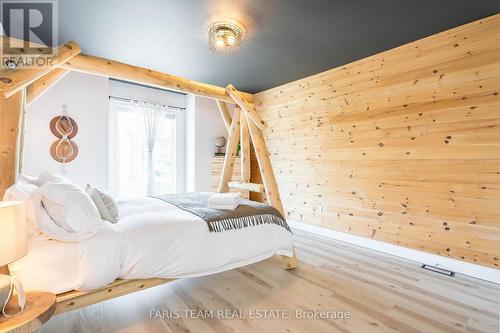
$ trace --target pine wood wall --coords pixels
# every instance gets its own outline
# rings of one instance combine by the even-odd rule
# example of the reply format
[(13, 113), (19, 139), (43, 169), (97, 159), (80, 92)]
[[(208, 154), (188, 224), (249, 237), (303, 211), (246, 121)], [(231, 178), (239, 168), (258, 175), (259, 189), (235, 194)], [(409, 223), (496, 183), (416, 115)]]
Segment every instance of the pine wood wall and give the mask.
[(315, 225), (497, 268), (500, 255), (500, 95), (500, 15), (496, 15), (303, 79), (259, 93), (255, 97), (258, 110), (269, 126), (265, 134), (288, 219)]

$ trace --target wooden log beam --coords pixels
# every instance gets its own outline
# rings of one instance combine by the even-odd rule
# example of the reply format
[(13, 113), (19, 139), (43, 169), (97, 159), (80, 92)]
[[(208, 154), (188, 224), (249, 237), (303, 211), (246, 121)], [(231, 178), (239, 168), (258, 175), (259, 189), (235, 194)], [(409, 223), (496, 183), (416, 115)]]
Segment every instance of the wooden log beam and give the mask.
[[(234, 103), (232, 98), (227, 94), (225, 89), (217, 86), (199, 82), (164, 73), (103, 58), (87, 55), (78, 55), (69, 62), (59, 66), (65, 69), (75, 71), (104, 76), (155, 87), (167, 89), (206, 97), (230, 103)], [(251, 94), (243, 94), (245, 101), (252, 101), (253, 97)]]
[(28, 106), (49, 89), (69, 72), (69, 71), (60, 68), (56, 68), (32, 83), (27, 87), (26, 100), (26, 105)]
[(221, 116), (225, 125), (227, 130), (229, 131), (231, 124), (231, 114), (228, 107), (226, 102), (220, 100), (216, 100), (217, 105), (221, 114)]
[(21, 93), (20, 117), (19, 124), (19, 138), (17, 142), (16, 153), (17, 151), (17, 171), (19, 174), (23, 173), (24, 167), (24, 152), (25, 148), (26, 120), (26, 100), (27, 88), (23, 88), (20, 93)]
[(231, 96), (234, 101), (247, 115), (262, 131), (267, 125), (262, 119), (256, 110), (254, 105), (246, 100), (244, 95), (236, 89), (233, 85), (229, 84), (226, 88), (227, 93)]
[[(286, 216), (284, 210), (280, 196), (278, 187), (271, 163), (263, 135), (260, 129), (252, 122), (248, 120), (248, 125), (250, 134), (263, 182), (268, 202), (268, 204), (277, 209), (284, 217)], [(294, 251), (292, 257), (282, 256), (282, 261), (285, 269), (292, 269), (297, 267), (297, 260)]]
[(22, 92), (19, 92), (6, 99), (0, 99), (0, 199), (3, 198), (5, 190), (15, 182), (17, 177), (19, 157), (20, 123), (22, 112)]
[(240, 112), (239, 108), (235, 108), (229, 134), (224, 162), (218, 192), (221, 193), (229, 192), (229, 188), (228, 184), (231, 179), (233, 170), (234, 162), (236, 157), (237, 151), (237, 146), (239, 141), (240, 129)]
[(130, 280), (118, 279), (105, 287), (86, 292), (82, 291), (72, 291), (61, 293), (56, 295), (56, 307), (55, 314), (59, 314), (97, 303), (124, 295), (156, 286), (177, 280), (175, 279), (149, 278), (151, 279), (140, 279)]
[(250, 136), (248, 127), (248, 123), (247, 116), (245, 112), (240, 112), (240, 151), (241, 165), (240, 163), (241, 169), (241, 180), (247, 184), (250, 180), (251, 176), (250, 147)]
[(284, 217), (285, 214), (275, 177), (263, 135), (260, 129), (252, 122), (248, 121), (248, 125), (250, 134), (258, 164), (262, 179), (265, 189), (269, 205), (275, 207)]
[(80, 48), (78, 44), (74, 42), (69, 42), (59, 46), (57, 50), (56, 55), (52, 57), (52, 61), (50, 65), (30, 68), (24, 68), (20, 65), (16, 70), (4, 69), (0, 70), (0, 96), (7, 98), (15, 94), (35, 81), (53, 70), (59, 65), (63, 64), (80, 53)]
[(292, 249), (293, 253), (291, 257), (283, 256), (281, 257), (284, 268), (288, 270), (296, 268), (298, 265), (297, 257), (296, 256), (295, 250), (294, 248)]

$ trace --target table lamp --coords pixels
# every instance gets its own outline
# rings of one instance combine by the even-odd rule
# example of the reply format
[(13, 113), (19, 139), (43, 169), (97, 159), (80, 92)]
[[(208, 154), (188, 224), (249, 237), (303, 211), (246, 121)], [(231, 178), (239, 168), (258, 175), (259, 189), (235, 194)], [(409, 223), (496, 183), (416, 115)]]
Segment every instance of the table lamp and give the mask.
[[(0, 272), (4, 273), (8, 273), (8, 264), (21, 258), (27, 253), (27, 236), (25, 212), (24, 203), (19, 201), (2, 201), (0, 204)], [(7, 316), (4, 311), (5, 305), (9, 300), (15, 284), (18, 293), (18, 302), (22, 311), (24, 307), (24, 293), (20, 284), (17, 280), (9, 275), (0, 274), (0, 312)]]

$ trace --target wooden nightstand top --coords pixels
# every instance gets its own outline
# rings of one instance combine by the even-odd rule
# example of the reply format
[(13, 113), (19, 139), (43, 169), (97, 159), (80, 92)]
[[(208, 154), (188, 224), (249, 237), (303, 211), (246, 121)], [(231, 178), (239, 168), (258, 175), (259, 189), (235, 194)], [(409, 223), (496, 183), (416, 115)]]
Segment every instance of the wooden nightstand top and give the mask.
[[(18, 315), (10, 318), (7, 318), (0, 314), (0, 332), (19, 333), (30, 333), (39, 328), (50, 319), (54, 312), (56, 307), (56, 295), (48, 292), (28, 292), (26, 295), (26, 305), (24, 311)], [(6, 313), (16, 313), (19, 309), (17, 305), (17, 297), (13, 297), (6, 309)]]

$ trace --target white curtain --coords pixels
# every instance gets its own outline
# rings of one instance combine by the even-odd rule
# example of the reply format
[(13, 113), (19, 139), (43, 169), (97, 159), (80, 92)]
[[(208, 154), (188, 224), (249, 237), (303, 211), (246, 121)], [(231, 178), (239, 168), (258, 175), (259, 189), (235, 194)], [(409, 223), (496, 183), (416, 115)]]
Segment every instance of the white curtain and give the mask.
[(146, 195), (149, 196), (155, 194), (155, 181), (154, 164), (153, 160), (156, 141), (158, 131), (161, 130), (162, 121), (164, 117), (164, 113), (166, 112), (166, 107), (162, 105), (145, 102), (134, 101), (134, 104), (139, 112), (138, 123), (142, 131), (146, 150), (146, 168), (147, 180)]

